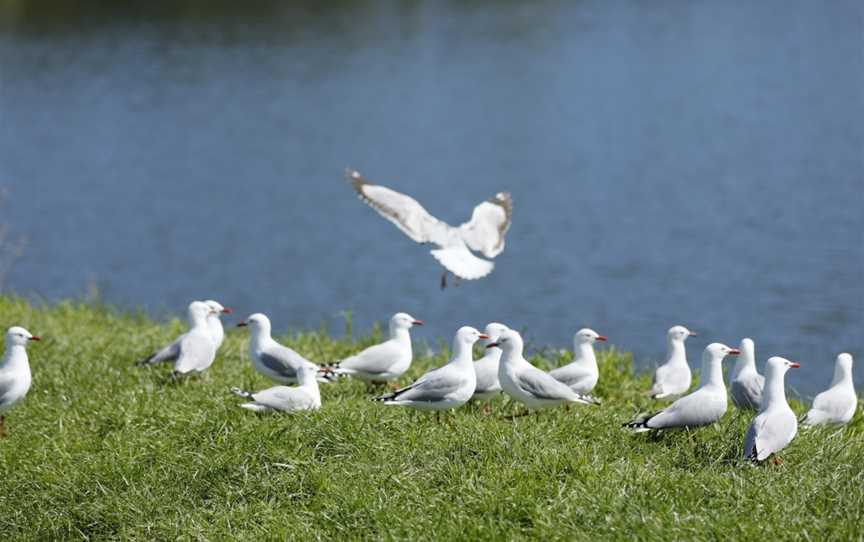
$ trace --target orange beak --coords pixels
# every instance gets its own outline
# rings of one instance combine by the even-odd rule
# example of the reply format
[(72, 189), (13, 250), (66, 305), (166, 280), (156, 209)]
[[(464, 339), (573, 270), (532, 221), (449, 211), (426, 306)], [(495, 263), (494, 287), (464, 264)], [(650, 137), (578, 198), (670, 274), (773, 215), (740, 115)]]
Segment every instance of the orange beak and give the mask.
[(424, 322), (420, 320), (415, 320), (411, 323), (414, 325), (416, 325), (420, 326), (424, 325)]
[(230, 314), (232, 313), (232, 309), (229, 307), (224, 307), (222, 311), (223, 314)]
[(801, 367), (800, 363), (796, 362), (791, 362), (790, 364), (790, 368), (799, 368)]
[(607, 337), (602, 335), (599, 335), (596, 339), (596, 340), (601, 341), (607, 341)]
[(480, 335), (479, 333), (479, 338), (482, 339), (489, 339), (489, 336), (481, 333)]

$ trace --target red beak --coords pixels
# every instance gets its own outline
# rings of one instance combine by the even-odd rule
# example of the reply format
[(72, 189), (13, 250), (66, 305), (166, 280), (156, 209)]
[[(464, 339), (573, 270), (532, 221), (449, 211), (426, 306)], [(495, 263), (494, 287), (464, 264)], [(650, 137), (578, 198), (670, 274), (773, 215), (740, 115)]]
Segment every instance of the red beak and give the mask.
[(28, 339), (31, 341), (41, 341), (41, 338), (37, 336), (32, 336)]
[(232, 313), (232, 309), (229, 307), (224, 307), (222, 311), (223, 314), (228, 314)]
[(790, 364), (790, 368), (800, 368), (800, 363), (796, 362), (791, 362)]
[(596, 340), (601, 341), (607, 341), (607, 337), (602, 335), (599, 335), (596, 339)]
[(489, 336), (481, 333), (480, 335), (479, 333), (479, 338), (482, 339), (489, 339)]
[(415, 320), (411, 323), (414, 325), (418, 325), (420, 326), (424, 325), (424, 322), (420, 320)]
[(735, 348), (731, 349), (730, 350), (728, 355), (733, 355), (731, 356), (740, 355), (740, 353), (741, 353), (739, 349), (733, 349)]
[(236, 327), (244, 327), (248, 326), (248, 323), (244, 321), (242, 321), (238, 323), (237, 322)]
[(698, 336), (698, 333), (693, 331), (688, 331), (689, 336)]
[(500, 346), (500, 343), (496, 342), (486, 345), (486, 347), (487, 349)]

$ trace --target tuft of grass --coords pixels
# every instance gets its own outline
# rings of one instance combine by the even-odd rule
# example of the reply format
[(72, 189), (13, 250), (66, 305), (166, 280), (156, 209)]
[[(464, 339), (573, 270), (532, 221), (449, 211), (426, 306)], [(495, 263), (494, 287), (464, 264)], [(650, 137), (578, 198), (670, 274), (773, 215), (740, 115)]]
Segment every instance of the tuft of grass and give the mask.
[[(619, 426), (634, 414), (659, 407), (643, 393), (649, 386), (649, 376), (634, 374), (630, 355), (609, 348), (600, 354), (601, 378), (596, 393), (605, 400), (601, 407), (561, 408), (507, 422), (501, 417), (517, 409), (503, 398), (493, 401), (491, 415), (472, 404), (447, 415), (440, 425), (430, 415), (368, 401), (373, 390), (347, 379), (322, 387), (322, 410), (292, 415), (259, 416), (238, 408), (239, 400), (227, 392), (231, 386), (259, 389), (272, 384), (251, 369), (244, 332), (230, 330), (215, 365), (204, 375), (171, 383), (168, 366), (137, 369), (131, 364), (183, 330), (180, 320), (157, 324), (141, 314), (122, 313), (105, 306), (68, 302), (48, 307), (0, 297), (0, 316), (5, 325), (21, 324), (46, 340), (29, 348), (34, 381), (29, 397), (6, 416), (10, 437), (0, 440), (0, 540), (238, 540), (391, 539), (434, 540), (515, 539), (574, 540), (624, 539), (661, 540), (772, 539), (859, 540), (864, 534), (864, 425), (860, 415), (847, 428), (803, 431), (783, 454), (783, 465), (750, 467), (738, 460), (750, 414), (730, 410), (719, 424), (691, 432), (668, 432), (658, 436), (632, 435)], [(357, 339), (349, 336), (335, 339), (322, 331), (290, 333), (280, 339), (314, 361), (336, 361), (381, 338), (381, 330)], [(416, 358), (406, 381), (447, 360), (445, 346), (432, 356)], [(545, 348), (531, 360), (545, 369), (567, 361), (570, 354)]]

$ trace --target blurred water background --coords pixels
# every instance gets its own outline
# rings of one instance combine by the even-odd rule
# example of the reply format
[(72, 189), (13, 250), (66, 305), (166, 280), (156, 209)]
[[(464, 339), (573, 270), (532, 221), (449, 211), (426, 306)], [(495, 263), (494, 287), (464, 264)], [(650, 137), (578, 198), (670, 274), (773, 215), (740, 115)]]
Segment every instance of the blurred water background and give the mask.
[[(159, 318), (182, 314), (192, 298), (215, 298), (242, 312), (269, 312), (278, 331), (326, 325), (342, 333), (342, 311), (352, 311), (358, 331), (402, 309), (429, 323), (414, 336), (436, 346), (459, 326), (497, 320), (525, 330), (531, 344), (567, 347), (576, 328), (591, 325), (647, 368), (663, 357), (665, 329), (679, 322), (701, 332), (689, 344), (691, 365), (710, 340), (736, 344), (743, 335), (754, 337), (760, 365), (772, 353), (800, 360), (804, 368), (788, 378), (805, 395), (828, 385), (835, 353), (845, 350), (857, 355), (856, 379), (864, 380), (864, 4), (855, 0), (734, 2), (541, 1), (141, 2), (11, 2), (0, 3), (0, 183), (10, 190), (0, 221), (29, 242), (4, 284), (6, 289), (40, 301), (80, 297), (97, 288), (103, 300), (127, 308), (140, 307)], [(457, 225), (476, 203), (501, 190), (512, 191), (516, 208), (507, 246), (490, 278), (439, 292), (439, 269), (428, 253), (356, 200), (341, 174), (347, 165), (418, 199), (435, 215)]]

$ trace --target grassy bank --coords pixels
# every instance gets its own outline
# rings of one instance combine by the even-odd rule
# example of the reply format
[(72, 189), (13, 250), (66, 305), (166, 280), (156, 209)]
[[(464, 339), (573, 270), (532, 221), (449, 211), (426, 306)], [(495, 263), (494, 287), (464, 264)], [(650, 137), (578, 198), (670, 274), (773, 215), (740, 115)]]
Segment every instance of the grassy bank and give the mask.
[[(0, 299), (0, 323), (21, 324), (46, 339), (29, 349), (35, 382), (27, 399), (6, 417), (11, 436), (0, 441), (0, 540), (115, 539), (159, 540), (462, 539), (768, 539), (859, 540), (864, 532), (864, 427), (860, 414), (846, 429), (801, 433), (783, 455), (781, 467), (744, 468), (738, 460), (749, 415), (731, 410), (716, 427), (649, 438), (624, 432), (619, 424), (636, 412), (656, 406), (640, 393), (649, 385), (647, 376), (634, 376), (628, 355), (606, 351), (601, 357), (601, 379), (596, 393), (606, 399), (603, 407), (548, 411), (510, 423), (499, 418), (515, 409), (502, 398), (495, 401), (492, 416), (473, 408), (462, 408), (437, 425), (433, 416), (369, 402), (367, 389), (359, 382), (343, 381), (322, 388), (324, 406), (319, 412), (261, 417), (237, 407), (239, 399), (227, 393), (230, 386), (259, 388), (271, 385), (249, 366), (245, 333), (231, 330), (213, 368), (201, 377), (175, 383), (167, 381), (168, 367), (137, 369), (131, 363), (180, 332), (181, 322), (160, 323), (103, 309), (68, 304), (40, 309), (14, 300)], [(338, 359), (375, 339), (331, 338), (313, 331), (281, 338), (311, 359)], [(443, 354), (415, 360), (412, 376), (445, 361)], [(557, 354), (533, 361), (547, 367), (564, 361)]]

